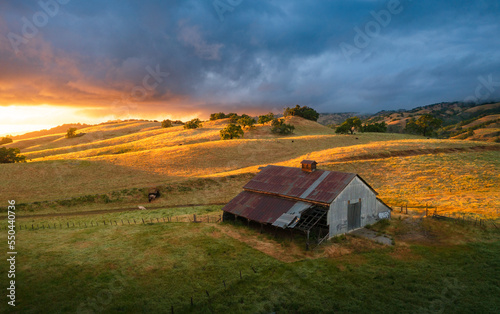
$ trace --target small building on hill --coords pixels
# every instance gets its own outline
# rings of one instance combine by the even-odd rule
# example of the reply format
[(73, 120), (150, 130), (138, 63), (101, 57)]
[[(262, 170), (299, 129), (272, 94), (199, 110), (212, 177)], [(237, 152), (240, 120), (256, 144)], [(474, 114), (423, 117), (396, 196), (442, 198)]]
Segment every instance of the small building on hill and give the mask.
[(310, 231), (315, 230), (319, 234), (318, 238), (324, 239), (372, 224), (381, 219), (389, 219), (391, 214), (391, 208), (377, 198), (377, 192), (364, 180), (358, 174), (322, 170), (316, 169), (316, 161), (304, 160), (301, 168), (288, 167), (269, 165), (261, 169), (259, 173), (244, 186), (242, 191), (223, 208), (225, 221), (240, 217), (265, 225), (271, 225), (278, 228), (299, 230), (304, 232), (309, 236)]

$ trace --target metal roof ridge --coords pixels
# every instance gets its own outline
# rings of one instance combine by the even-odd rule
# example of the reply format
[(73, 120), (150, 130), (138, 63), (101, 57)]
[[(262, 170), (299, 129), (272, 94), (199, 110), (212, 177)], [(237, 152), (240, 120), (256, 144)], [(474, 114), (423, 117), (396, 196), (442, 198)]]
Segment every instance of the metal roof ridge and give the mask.
[[(358, 175), (357, 173), (349, 172), (333, 171), (321, 169), (317, 169), (313, 172), (310, 173), (319, 172), (337, 173), (350, 174), (354, 175)], [(298, 170), (302, 171), (302, 169), (300, 168), (288, 166), (270, 165), (266, 165), (268, 166), (261, 168), (264, 169), (268, 167), (273, 167), (286, 168)]]
[(251, 189), (243, 187), (243, 190), (249, 192), (277, 197), (289, 200), (296, 201), (301, 201), (307, 203), (316, 204), (326, 206), (330, 206), (330, 204), (328, 203), (317, 201), (312, 200), (304, 198), (288, 196), (288, 195), (281, 194), (269, 192), (258, 190)]

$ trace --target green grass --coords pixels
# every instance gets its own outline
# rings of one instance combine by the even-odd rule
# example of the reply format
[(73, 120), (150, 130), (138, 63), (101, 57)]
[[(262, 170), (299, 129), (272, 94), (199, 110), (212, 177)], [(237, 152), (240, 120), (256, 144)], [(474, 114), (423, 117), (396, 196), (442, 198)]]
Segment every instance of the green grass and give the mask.
[[(175, 312), (219, 313), (318, 312), (382, 312), (386, 313), (407, 312), (465, 312), (497, 313), (500, 305), (500, 242), (493, 232), (476, 228), (476, 242), (454, 245), (432, 245), (414, 244), (408, 247), (387, 247), (379, 245), (338, 258), (307, 259), (292, 263), (283, 263), (232, 238), (218, 232), (218, 228), (242, 228), (241, 226), (183, 223), (168, 223), (163, 224), (54, 230), (17, 231), (17, 310), (24, 312), (73, 312), (86, 309), (96, 312), (168, 312), (173, 305)], [(448, 233), (468, 232), (470, 227), (431, 221), (427, 227), (432, 233), (447, 228)], [(400, 249), (407, 249), (408, 258), (397, 258)], [(1, 262), (0, 272), (6, 274), (7, 262)], [(387, 230), (402, 223), (396, 219)], [(442, 223), (446, 228), (438, 228)]]
[(213, 205), (211, 206), (183, 207), (175, 208), (166, 208), (142, 210), (137, 210), (121, 212), (82, 215), (66, 216), (40, 217), (24, 218), (18, 217), (17, 222), (19, 227), (21, 224), (23, 229), (27, 226), (29, 230), (32, 224), (41, 228), (43, 224), (47, 230), (49, 224), (52, 229), (55, 223), (58, 230), (60, 224), (66, 229), (68, 222), (70, 226), (76, 225), (83, 228), (85, 223), (90, 227), (92, 221), (94, 226), (97, 222), (101, 225), (104, 219), (108, 225), (111, 220), (113, 224), (122, 225), (122, 221), (127, 225), (130, 221), (133, 225), (134, 218), (138, 223), (142, 223), (143, 218), (147, 223), (151, 218), (155, 223), (157, 218), (163, 223), (163, 218), (173, 217), (173, 221), (176, 221), (175, 217), (183, 217), (182, 221), (186, 221), (193, 218), (193, 214), (197, 215), (198, 219), (206, 220), (206, 216), (214, 217), (222, 214), (221, 205)]

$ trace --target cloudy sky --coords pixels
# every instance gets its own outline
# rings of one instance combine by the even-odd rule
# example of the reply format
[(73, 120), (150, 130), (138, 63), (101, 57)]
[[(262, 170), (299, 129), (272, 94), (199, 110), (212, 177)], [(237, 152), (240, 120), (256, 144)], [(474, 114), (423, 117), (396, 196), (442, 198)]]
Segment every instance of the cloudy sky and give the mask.
[(0, 124), (32, 124), (35, 118), (47, 125), (68, 122), (98, 122), (116, 118), (189, 118), (194, 117), (207, 118), (209, 113), (219, 111), (257, 114), (271, 111), (280, 112), (283, 107), (298, 104), (310, 106), (321, 112), (375, 112), (385, 109), (409, 108), (443, 101), (468, 100), (484, 101), (500, 97), (500, 4), (498, 0), (401, 1), (353, 0), (327, 0), (305, 1), (283, 0), (174, 0), (152, 1), (110, 0), (22, 0), (0, 2)]

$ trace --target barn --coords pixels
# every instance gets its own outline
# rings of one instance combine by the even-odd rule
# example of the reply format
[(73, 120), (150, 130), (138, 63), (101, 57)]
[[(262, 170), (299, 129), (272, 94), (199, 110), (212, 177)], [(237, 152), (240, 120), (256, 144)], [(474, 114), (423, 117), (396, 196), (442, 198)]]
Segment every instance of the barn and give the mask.
[(242, 191), (223, 208), (224, 213), (223, 220), (231, 220), (238, 217), (265, 225), (271, 225), (278, 228), (299, 230), (306, 233), (308, 237), (311, 230), (321, 235), (317, 238), (325, 239), (357, 229), (382, 219), (390, 218), (391, 208), (377, 198), (377, 193), (365, 180), (355, 173), (347, 173), (332, 171), (319, 170), (315, 161), (303, 160), (300, 168), (269, 165), (261, 169), (259, 173), (244, 186)]

